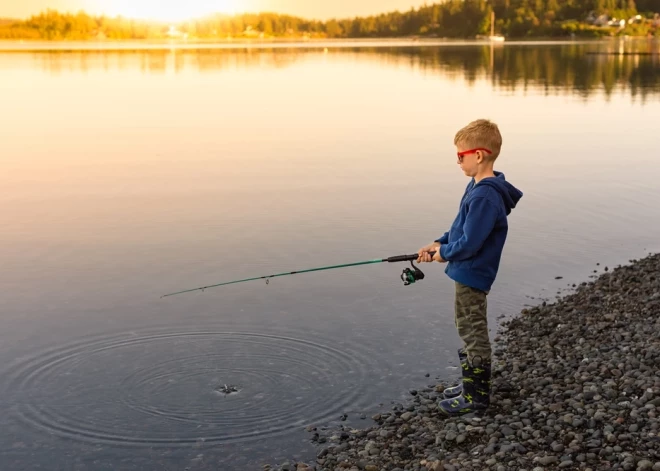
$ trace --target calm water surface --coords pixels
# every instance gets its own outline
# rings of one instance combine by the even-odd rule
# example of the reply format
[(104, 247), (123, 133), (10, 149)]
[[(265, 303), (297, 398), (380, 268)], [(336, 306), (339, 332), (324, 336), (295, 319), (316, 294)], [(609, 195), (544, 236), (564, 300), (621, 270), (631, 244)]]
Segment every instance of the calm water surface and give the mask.
[[(0, 468), (10, 470), (166, 470), (259, 469), (264, 462), (315, 456), (304, 427), (335, 423), (344, 412), (353, 426), (368, 425), (359, 419), (404, 398), (408, 389), (456, 375), (458, 341), (453, 322), (453, 286), (440, 265), (424, 265), (426, 280), (405, 288), (399, 279), (403, 264), (350, 268), (237, 285), (161, 299), (162, 294), (233, 279), (410, 253), (442, 234), (450, 226), (467, 181), (456, 165), (453, 137), (458, 128), (481, 116), (497, 121), (505, 139), (498, 167), (525, 195), (510, 217), (510, 233), (499, 276), (488, 302), (494, 337), (497, 317), (508, 316), (611, 267), (660, 249), (660, 161), (657, 156), (660, 109), (660, 61), (657, 55), (598, 55), (591, 52), (658, 51), (658, 43), (626, 41), (601, 43), (468, 45), (305, 47), (80, 51), (75, 49), (0, 51), (0, 157), (1, 161), (0, 300)], [(218, 389), (235, 384), (240, 392), (225, 397)]]

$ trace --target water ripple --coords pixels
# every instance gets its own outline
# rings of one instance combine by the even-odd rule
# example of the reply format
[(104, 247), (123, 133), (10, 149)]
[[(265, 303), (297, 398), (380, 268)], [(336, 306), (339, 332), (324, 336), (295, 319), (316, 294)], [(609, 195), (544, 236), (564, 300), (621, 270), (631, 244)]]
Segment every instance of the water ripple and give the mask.
[[(96, 443), (126, 446), (185, 446), (237, 442), (281, 434), (306, 425), (330, 420), (349, 407), (354, 407), (364, 395), (365, 376), (373, 365), (368, 355), (350, 347), (340, 349), (302, 338), (246, 332), (202, 331), (135, 333), (97, 337), (55, 348), (15, 362), (4, 375), (6, 379), (4, 397), (9, 399), (12, 412), (24, 422), (44, 432), (66, 438)], [(226, 395), (218, 390), (227, 384), (236, 385), (238, 393)]]

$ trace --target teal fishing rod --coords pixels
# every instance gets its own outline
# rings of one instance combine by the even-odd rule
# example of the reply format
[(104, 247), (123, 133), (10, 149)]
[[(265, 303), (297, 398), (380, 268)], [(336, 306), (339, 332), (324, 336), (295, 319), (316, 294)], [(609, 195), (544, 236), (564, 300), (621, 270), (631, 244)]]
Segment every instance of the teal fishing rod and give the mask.
[[(226, 282), (172, 293), (161, 296), (161, 298), (197, 291), (203, 291), (207, 289), (234, 284), (258, 280), (266, 280), (267, 285), (271, 278), (318, 271), (373, 264), (385, 263), (410, 262), (413, 269), (408, 268), (404, 268), (401, 278), (405, 286), (415, 283), (417, 281), (424, 279), (425, 275), (413, 262), (418, 259), (419, 254), (411, 254), (409, 255), (401, 255), (385, 258), (338, 265), (321, 267), (270, 275), (256, 277)], [(432, 251), (428, 254), (433, 256), (436, 251)]]

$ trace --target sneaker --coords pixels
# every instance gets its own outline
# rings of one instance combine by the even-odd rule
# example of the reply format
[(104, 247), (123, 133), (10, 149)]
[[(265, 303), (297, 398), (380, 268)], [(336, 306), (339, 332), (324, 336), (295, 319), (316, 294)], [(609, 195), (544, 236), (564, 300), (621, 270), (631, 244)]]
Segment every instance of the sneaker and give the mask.
[[(462, 382), (455, 386), (448, 388), (443, 391), (444, 398), (453, 398), (458, 396), (463, 393), (463, 386)], [(467, 355), (466, 350), (462, 348), (458, 350), (458, 354), (462, 370), (464, 369), (467, 361)]]
[(463, 370), (463, 391), (459, 396), (442, 400), (438, 404), (439, 411), (449, 415), (461, 415), (487, 409), (490, 403), (490, 383), (491, 367), (490, 363), (474, 362), (474, 359), (472, 365), (468, 360)]

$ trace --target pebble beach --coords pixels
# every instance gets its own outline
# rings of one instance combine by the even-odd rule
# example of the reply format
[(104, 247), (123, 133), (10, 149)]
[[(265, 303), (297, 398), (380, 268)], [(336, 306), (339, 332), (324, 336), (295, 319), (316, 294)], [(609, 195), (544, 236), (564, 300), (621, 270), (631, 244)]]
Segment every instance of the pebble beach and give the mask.
[(444, 388), (455, 383), (429, 384), (426, 388), (409, 391), (409, 400), (373, 416), (370, 427), (358, 429), (341, 426), (330, 429), (309, 427), (310, 438), (318, 447), (317, 458), (311, 462), (288, 462), (264, 465), (264, 469), (287, 471), (384, 471), (493, 470), (498, 471), (591, 470), (660, 471), (660, 288), (660, 254), (654, 254), (604, 272), (592, 280), (574, 287), (570, 294), (523, 310), (520, 314), (500, 324), (494, 347), (491, 406), (484, 414), (449, 418), (437, 412), (436, 404)]

